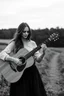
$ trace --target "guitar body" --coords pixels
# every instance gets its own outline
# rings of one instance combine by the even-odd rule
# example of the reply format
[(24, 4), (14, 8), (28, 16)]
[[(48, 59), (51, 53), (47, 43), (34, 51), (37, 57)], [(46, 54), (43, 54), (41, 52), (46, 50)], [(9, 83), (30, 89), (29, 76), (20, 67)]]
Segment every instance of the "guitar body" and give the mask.
[[(9, 63), (10, 62), (8, 62), (1, 60), (0, 61), (0, 72), (8, 82), (13, 83), (18, 81), (21, 77), (25, 69), (32, 66), (34, 62), (34, 60), (32, 56), (30, 57), (26, 60), (26, 65), (23, 70), (19, 72), (20, 71), (15, 72), (11, 67)], [(22, 49), (21, 49), (17, 52), (18, 53), (12, 56), (18, 58), (23, 57), (27, 54), (30, 53), (24, 48)]]

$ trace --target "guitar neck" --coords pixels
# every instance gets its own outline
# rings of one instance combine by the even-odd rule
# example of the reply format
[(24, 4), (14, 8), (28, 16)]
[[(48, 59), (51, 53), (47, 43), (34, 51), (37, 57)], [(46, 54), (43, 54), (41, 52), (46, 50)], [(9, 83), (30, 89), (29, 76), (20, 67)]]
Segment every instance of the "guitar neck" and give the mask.
[(26, 55), (25, 54), (25, 59), (28, 59), (29, 57), (34, 55), (34, 53), (38, 51), (41, 47), (41, 45), (40, 45), (31, 51)]
[[(26, 55), (25, 54), (25, 59), (27, 59), (31, 56), (33, 56), (35, 52), (36, 52), (41, 48), (41, 44), (35, 48)], [(44, 44), (48, 43), (49, 40), (50, 42), (49, 38), (43, 42)]]

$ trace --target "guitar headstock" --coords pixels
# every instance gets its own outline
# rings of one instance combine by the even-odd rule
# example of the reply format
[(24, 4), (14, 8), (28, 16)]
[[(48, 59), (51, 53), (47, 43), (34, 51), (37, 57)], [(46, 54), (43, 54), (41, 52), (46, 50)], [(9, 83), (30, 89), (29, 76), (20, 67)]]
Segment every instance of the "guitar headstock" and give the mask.
[(48, 37), (49, 41), (53, 41), (51, 40), (55, 41), (59, 39), (59, 34), (58, 33), (55, 33), (51, 34), (49, 38)]

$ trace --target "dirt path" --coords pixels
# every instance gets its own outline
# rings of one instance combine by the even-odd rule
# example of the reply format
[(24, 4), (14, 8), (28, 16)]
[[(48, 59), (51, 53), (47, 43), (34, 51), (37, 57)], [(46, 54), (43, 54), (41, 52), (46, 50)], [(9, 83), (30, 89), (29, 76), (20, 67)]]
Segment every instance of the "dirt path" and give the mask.
[(50, 63), (49, 66), (50, 64), (49, 77), (49, 81), (50, 79), (49, 85), (50, 91), (53, 91), (53, 93), (58, 93), (58, 91), (60, 88), (59, 84), (58, 86), (59, 76), (58, 63), (57, 61), (59, 53), (58, 53), (56, 54), (55, 54), (53, 58), (52, 58)]

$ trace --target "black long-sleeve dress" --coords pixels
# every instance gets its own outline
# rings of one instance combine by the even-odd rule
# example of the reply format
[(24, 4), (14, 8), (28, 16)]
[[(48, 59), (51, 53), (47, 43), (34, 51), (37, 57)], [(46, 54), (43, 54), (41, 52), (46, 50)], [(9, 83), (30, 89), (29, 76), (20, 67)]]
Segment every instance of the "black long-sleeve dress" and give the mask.
[(35, 65), (34, 63), (31, 67), (26, 69), (23, 74), (19, 81), (15, 82), (17, 83), (11, 84), (10, 91), (10, 96), (47, 96), (46, 93), (45, 88), (44, 90), (44, 86), (39, 73)]

